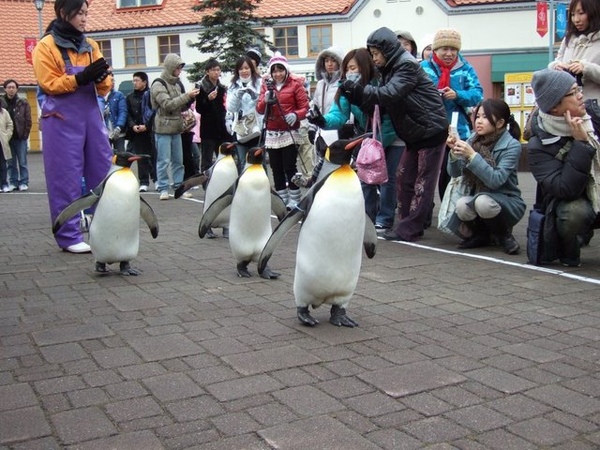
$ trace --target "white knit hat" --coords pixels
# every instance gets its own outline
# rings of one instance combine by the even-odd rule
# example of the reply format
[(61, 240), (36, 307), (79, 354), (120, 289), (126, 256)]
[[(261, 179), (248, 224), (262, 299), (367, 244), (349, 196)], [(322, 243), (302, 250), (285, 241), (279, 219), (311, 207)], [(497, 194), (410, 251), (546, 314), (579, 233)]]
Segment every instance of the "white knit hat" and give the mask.
[(274, 65), (278, 64), (284, 67), (288, 76), (290, 73), (290, 69), (288, 61), (280, 52), (275, 52), (274, 54), (269, 61), (268, 66), (268, 73), (272, 75), (272, 70), (274, 66)]

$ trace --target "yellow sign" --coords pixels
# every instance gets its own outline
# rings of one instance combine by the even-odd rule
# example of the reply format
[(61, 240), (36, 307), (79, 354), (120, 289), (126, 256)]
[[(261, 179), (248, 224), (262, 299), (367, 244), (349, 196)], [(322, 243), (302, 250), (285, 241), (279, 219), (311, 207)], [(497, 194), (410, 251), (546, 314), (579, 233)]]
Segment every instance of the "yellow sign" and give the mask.
[(533, 72), (528, 72), (524, 73), (506, 73), (504, 82), (507, 83), (526, 83), (531, 82), (533, 74)]

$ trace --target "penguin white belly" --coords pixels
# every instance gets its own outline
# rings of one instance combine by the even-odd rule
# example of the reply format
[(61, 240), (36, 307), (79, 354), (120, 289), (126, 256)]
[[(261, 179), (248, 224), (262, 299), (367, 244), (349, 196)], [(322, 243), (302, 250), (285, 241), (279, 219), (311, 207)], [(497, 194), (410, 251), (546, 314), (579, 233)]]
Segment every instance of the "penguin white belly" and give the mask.
[[(203, 212), (205, 212), (212, 203), (226, 191), (236, 180), (238, 176), (237, 168), (234, 159), (230, 156), (225, 156), (217, 161), (213, 167), (210, 179), (206, 187)], [(218, 227), (228, 227), (230, 215), (230, 207), (226, 207), (217, 217), (213, 222), (211, 226)]]
[(316, 195), (310, 210), (303, 224), (299, 235), (294, 283), (294, 293), (297, 306), (318, 306), (323, 303), (334, 304), (345, 308), (353, 294), (357, 283), (361, 267), (365, 220), (364, 199), (358, 178), (333, 173)]
[(131, 169), (123, 169), (113, 173), (106, 182), (101, 197), (98, 202), (89, 231), (90, 247), (97, 262), (110, 263), (133, 260), (137, 255), (139, 248), (140, 211), (139, 184)]
[(233, 255), (237, 262), (248, 261), (257, 261), (264, 246), (272, 233), (271, 218), (271, 196), (269, 179), (261, 166), (252, 166), (247, 169), (240, 178), (231, 206), (229, 226), (229, 241)]

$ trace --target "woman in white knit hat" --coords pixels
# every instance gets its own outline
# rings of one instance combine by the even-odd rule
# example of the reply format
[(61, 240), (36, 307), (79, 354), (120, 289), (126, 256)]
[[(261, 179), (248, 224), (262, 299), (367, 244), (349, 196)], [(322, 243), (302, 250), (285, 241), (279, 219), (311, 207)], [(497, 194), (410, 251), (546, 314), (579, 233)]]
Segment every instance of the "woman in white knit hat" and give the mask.
[(294, 208), (301, 198), (300, 188), (291, 180), (296, 173), (297, 145), (303, 139), (298, 132), (300, 121), (306, 118), (309, 104), (303, 80), (291, 74), (290, 68), (286, 58), (277, 51), (270, 60), (268, 66), (268, 75), (262, 86), (256, 110), (259, 114), (264, 114), (263, 120), (266, 128), (265, 143), (273, 176), (275, 190), (286, 203), (289, 208)]

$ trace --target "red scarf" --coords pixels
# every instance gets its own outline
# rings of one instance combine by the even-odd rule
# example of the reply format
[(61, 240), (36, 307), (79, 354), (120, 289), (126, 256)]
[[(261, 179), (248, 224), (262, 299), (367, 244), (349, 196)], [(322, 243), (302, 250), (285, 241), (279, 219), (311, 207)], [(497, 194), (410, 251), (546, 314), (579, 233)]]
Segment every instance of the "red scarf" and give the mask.
[(448, 87), (450, 83), (450, 72), (456, 61), (456, 60), (449, 64), (447, 64), (438, 57), (437, 54), (433, 53), (433, 61), (440, 67), (441, 71), (440, 77), (438, 83), (438, 89), (442, 89)]

